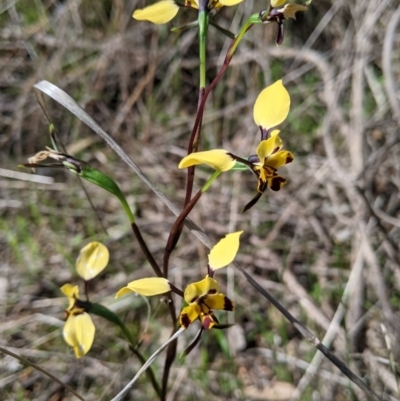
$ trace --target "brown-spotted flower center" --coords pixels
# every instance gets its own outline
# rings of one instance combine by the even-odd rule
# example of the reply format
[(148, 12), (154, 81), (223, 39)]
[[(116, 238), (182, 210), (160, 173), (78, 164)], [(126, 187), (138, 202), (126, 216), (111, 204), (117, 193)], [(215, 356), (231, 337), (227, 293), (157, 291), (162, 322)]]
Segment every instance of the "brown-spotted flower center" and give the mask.
[(258, 161), (252, 163), (252, 168), (253, 170), (259, 178), (257, 191), (263, 193), (268, 185), (273, 191), (278, 191), (286, 181), (285, 179), (276, 173), (279, 168), (284, 165), (290, 163), (295, 159), (291, 152), (285, 150), (281, 150), (282, 146), (282, 141), (278, 135), (279, 131), (275, 130), (271, 133), (271, 137), (266, 140), (261, 141), (257, 149), (257, 153)]
[(213, 310), (217, 310), (234, 311), (234, 304), (227, 296), (220, 292), (219, 286), (216, 280), (208, 276), (205, 279), (187, 286), (184, 293), (184, 298), (188, 305), (188, 306), (182, 309), (180, 316), (180, 323), (182, 327), (187, 328), (192, 322), (198, 318), (201, 320), (203, 328), (207, 330), (218, 324), (218, 321), (213, 313)]

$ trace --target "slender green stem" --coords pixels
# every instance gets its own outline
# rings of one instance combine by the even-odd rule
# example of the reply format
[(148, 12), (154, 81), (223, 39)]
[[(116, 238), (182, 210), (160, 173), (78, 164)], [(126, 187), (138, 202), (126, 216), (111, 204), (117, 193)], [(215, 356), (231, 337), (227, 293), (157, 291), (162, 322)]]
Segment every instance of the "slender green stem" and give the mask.
[(253, 20), (254, 16), (253, 16), (249, 18), (241, 29), (239, 33), (235, 38), (232, 43), (227, 53), (226, 60), (227, 58), (231, 59), (237, 48), (243, 38), (245, 34), (254, 24)]
[(135, 218), (132, 212), (130, 207), (127, 202), (124, 196), (118, 196), (118, 197), (125, 212), (128, 217), (131, 224), (134, 224), (135, 222)]
[(203, 193), (207, 191), (208, 189), (219, 175), (221, 174), (221, 171), (215, 171), (202, 188), (201, 191)]
[(200, 65), (199, 67), (200, 73), (199, 84), (199, 88), (205, 88), (206, 84), (206, 44), (208, 28), (209, 20), (209, 14), (207, 10), (198, 12), (198, 25), (199, 47), (199, 61)]

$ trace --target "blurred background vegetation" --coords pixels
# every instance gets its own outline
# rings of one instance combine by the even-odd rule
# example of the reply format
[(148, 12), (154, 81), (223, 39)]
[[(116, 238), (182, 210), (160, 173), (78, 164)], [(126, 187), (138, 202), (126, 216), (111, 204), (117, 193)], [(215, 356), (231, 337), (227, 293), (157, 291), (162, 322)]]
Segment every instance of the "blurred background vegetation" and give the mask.
[[(251, 173), (226, 173), (201, 200), (190, 216), (215, 240), (232, 230), (245, 230), (237, 260), (293, 314), (321, 339), (328, 331), (331, 348), (384, 399), (399, 400), (397, 362), (400, 356), (400, 257), (399, 253), (400, 221), (400, 132), (400, 8), (397, 1), (383, 0), (314, 0), (307, 13), (299, 13), (296, 21), (285, 21), (285, 41), (281, 47), (275, 47), (276, 25), (256, 26), (248, 32), (222, 81), (209, 99), (204, 120), (202, 149), (222, 147), (242, 156), (253, 154), (260, 137), (251, 115), (255, 97), (265, 86), (282, 77), (293, 99), (289, 117), (280, 128), (285, 147), (295, 153), (296, 161), (282, 172), (289, 182), (278, 194), (268, 191), (246, 215), (240, 212), (254, 194), (256, 183)], [(114, 138), (150, 178), (172, 200), (182, 206), (186, 173), (176, 168), (180, 158), (184, 156), (197, 105), (198, 45), (195, 29), (180, 33), (170, 33), (171, 24), (159, 26), (132, 20), (132, 11), (145, 5), (144, 1), (112, 0), (6, 0), (0, 3), (0, 214), (0, 344), (37, 363), (73, 387), (88, 400), (109, 400), (131, 379), (140, 366), (118, 330), (94, 316), (97, 332), (90, 354), (77, 361), (61, 336), (63, 312), (67, 305), (58, 288), (66, 282), (79, 283), (73, 267), (80, 248), (91, 240), (100, 240), (110, 248), (111, 261), (104, 273), (90, 284), (92, 299), (116, 311), (140, 339), (144, 353), (150, 353), (169, 337), (170, 327), (165, 304), (157, 297), (148, 301), (131, 296), (114, 301), (115, 292), (129, 281), (149, 275), (151, 270), (133, 237), (119, 202), (93, 185), (85, 184), (101, 220), (101, 225), (77, 179), (59, 171), (41, 169), (36, 176), (23, 176), (17, 165), (50, 144), (47, 124), (32, 87), (43, 78), (65, 90)], [(203, 336), (202, 343), (186, 359), (178, 360), (172, 369), (170, 400), (365, 400), (365, 396), (327, 361), (314, 361), (315, 350), (231, 268), (227, 270), (227, 292), (236, 301), (235, 326), (225, 331), (212, 331)], [(160, 262), (174, 216), (97, 135), (59, 105), (48, 99), (47, 105), (61, 139), (69, 152), (116, 179), (138, 216), (138, 223), (156, 259)], [(71, 400), (75, 397), (31, 367), (3, 355), (0, 361), (0, 399), (5, 400)], [(186, 229), (171, 260), (171, 275), (180, 287), (205, 275), (207, 251)], [(266, 2), (246, 0), (237, 7), (223, 8), (214, 19), (223, 27), (236, 33), (248, 16), (267, 7)], [(208, 77), (211, 81), (220, 67), (230, 40), (211, 27), (208, 44)], [(144, 375), (126, 399), (151, 400), (156, 397)], [(182, 11), (172, 23), (177, 27), (196, 19), (196, 12)], [(200, 186), (209, 173), (198, 168), (195, 185)], [(180, 341), (181, 348), (195, 335), (191, 329)], [(163, 357), (153, 365), (160, 376)]]

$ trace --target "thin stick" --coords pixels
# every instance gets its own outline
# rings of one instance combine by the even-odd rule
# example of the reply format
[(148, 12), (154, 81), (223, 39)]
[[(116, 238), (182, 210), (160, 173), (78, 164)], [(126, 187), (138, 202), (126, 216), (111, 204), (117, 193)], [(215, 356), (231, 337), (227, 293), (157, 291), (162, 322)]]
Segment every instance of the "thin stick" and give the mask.
[(158, 356), (169, 344), (177, 339), (185, 330), (184, 328), (180, 328), (173, 336), (156, 351), (151, 355), (147, 361), (137, 373), (131, 381), (125, 386), (123, 390), (114, 397), (111, 401), (118, 401), (122, 400), (127, 393), (132, 387), (133, 385), (141, 375), (154, 361)]
[(39, 371), (53, 380), (62, 386), (73, 394), (78, 398), (83, 401), (86, 401), (86, 399), (75, 391), (72, 387), (67, 384), (63, 382), (55, 376), (43, 368), (33, 362), (29, 361), (29, 360), (10, 351), (5, 348), (0, 346), (0, 352), (2, 352), (22, 362), (23, 363), (33, 367), (35, 369)]

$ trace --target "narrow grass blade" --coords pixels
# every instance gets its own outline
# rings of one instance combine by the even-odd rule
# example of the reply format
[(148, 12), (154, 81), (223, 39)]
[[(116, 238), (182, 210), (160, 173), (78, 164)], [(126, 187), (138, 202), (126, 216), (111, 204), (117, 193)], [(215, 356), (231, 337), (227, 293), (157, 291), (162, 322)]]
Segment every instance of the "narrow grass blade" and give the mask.
[(151, 355), (147, 361), (123, 390), (114, 397), (111, 401), (121, 401), (133, 385), (141, 375), (154, 361), (163, 350), (173, 341), (186, 330), (184, 328), (180, 328), (174, 335), (155, 352)]

